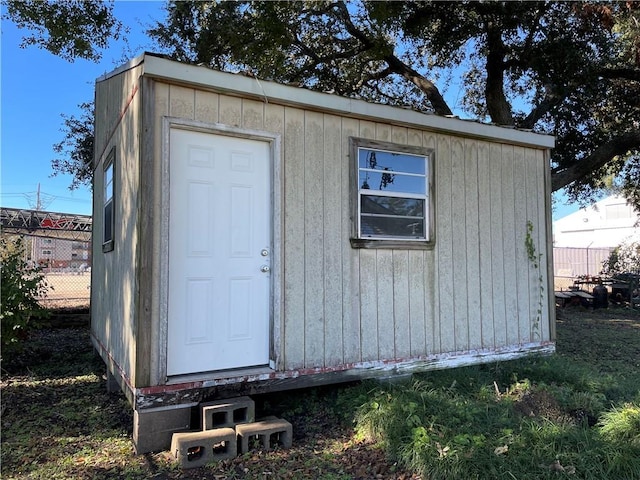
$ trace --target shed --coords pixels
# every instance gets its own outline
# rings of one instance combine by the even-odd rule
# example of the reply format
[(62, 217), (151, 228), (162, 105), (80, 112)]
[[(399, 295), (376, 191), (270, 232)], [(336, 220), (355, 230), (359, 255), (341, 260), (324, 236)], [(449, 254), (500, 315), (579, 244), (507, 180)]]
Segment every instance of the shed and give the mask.
[(169, 447), (171, 433), (189, 427), (192, 407), (213, 399), (516, 358), (528, 354), (554, 352), (554, 307), (552, 291), (549, 149), (554, 145), (553, 137), (361, 101), (183, 63), (146, 53), (96, 81), (91, 333), (94, 345), (107, 365), (109, 386), (122, 388), (134, 410), (134, 442), (139, 453)]

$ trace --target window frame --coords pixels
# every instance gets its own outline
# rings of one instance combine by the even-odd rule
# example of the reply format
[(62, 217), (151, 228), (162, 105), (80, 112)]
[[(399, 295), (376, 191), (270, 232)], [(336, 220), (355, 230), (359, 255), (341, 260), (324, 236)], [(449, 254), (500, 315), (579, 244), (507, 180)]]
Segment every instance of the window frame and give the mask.
[[(349, 137), (350, 184), (350, 197), (352, 221), (352, 232), (350, 241), (353, 248), (385, 248), (426, 249), (433, 248), (435, 243), (434, 214), (434, 177), (435, 153), (434, 149), (365, 139), (356, 137)], [(380, 192), (380, 196), (400, 198), (416, 198), (424, 200), (424, 208), (425, 238), (375, 237), (361, 235), (361, 199), (364, 194), (359, 185), (360, 176), (359, 153), (361, 149), (372, 150), (425, 157), (425, 176), (426, 186), (424, 195), (407, 192)], [(370, 195), (376, 196), (376, 190), (370, 190)]]
[[(102, 188), (102, 238), (103, 236), (102, 249), (103, 253), (109, 252), (114, 250), (115, 225), (115, 163), (115, 147), (113, 147), (105, 160), (103, 169)], [(111, 181), (107, 184), (107, 172), (111, 169)], [(107, 210), (110, 206), (110, 214), (108, 219)], [(111, 233), (108, 238), (107, 233)], [(106, 196), (110, 193), (109, 197)]]

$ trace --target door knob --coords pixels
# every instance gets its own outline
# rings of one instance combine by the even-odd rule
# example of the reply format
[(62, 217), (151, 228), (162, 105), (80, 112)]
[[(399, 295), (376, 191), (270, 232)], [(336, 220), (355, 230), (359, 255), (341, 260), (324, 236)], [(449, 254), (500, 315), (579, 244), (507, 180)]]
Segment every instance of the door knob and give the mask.
[(261, 256), (265, 257), (269, 255), (269, 251), (266, 249), (262, 249), (261, 252)]
[(263, 265), (260, 267), (260, 271), (264, 273), (266, 273), (270, 272), (270, 267), (267, 265)]

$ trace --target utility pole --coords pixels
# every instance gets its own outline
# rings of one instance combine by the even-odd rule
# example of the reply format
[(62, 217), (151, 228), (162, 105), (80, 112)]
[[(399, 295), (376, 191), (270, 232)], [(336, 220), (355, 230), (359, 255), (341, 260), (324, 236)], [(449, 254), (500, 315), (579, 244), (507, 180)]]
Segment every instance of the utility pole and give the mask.
[(41, 201), (40, 196), (40, 183), (38, 183), (37, 191), (36, 204), (36, 210), (39, 211), (42, 209)]

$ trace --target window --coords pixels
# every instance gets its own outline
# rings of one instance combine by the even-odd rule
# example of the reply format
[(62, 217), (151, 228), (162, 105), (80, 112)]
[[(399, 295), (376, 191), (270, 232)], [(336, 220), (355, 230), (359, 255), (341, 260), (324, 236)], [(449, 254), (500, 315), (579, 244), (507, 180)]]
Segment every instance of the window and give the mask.
[(114, 246), (114, 171), (115, 149), (112, 149), (105, 162), (103, 181), (103, 252), (113, 251)]
[(634, 218), (633, 208), (629, 205), (625, 203), (618, 204), (614, 204), (606, 205), (605, 210), (606, 219), (609, 220), (625, 219), (629, 219)]
[(432, 241), (431, 224), (431, 204), (430, 187), (432, 151), (427, 149), (351, 138), (352, 168), (357, 195), (355, 218), (355, 237), (352, 241), (353, 246), (392, 246), (400, 241), (407, 245), (412, 243), (423, 244)]

